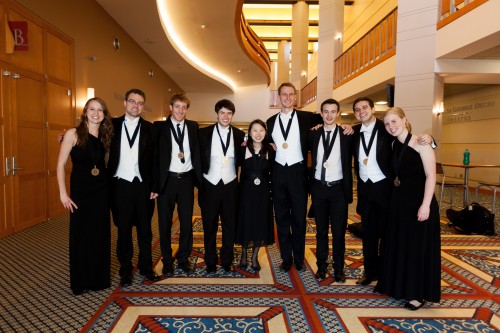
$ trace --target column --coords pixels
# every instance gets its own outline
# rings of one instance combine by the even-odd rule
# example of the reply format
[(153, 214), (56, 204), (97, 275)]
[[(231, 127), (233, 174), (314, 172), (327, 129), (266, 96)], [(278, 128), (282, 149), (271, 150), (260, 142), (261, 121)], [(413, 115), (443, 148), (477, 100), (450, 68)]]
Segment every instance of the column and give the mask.
[(277, 59), (278, 57), (277, 73), (276, 78), (277, 76), (277, 85), (279, 86), (281, 83), (290, 81), (290, 74), (289, 76), (290, 68), (290, 43), (285, 40), (278, 43), (278, 52)]
[(307, 84), (308, 56), (309, 26), (309, 6), (304, 0), (300, 0), (295, 3), (292, 8), (292, 56), (291, 81), (296, 87), (299, 90)]
[(398, 20), (396, 66), (395, 89), (395, 105), (403, 108), (411, 124), (413, 133), (432, 133), (439, 142), (440, 136), (440, 127), (437, 112), (443, 100), (443, 80), (435, 72), (436, 19), (438, 15), (438, 2), (434, 0), (399, 0), (398, 5)]
[(321, 0), (319, 8), (319, 40), (317, 54), (318, 52), (317, 89), (317, 100), (318, 110), (321, 103), (325, 100), (332, 97), (332, 93), (334, 68), (334, 61), (343, 51), (342, 43), (344, 39), (338, 37), (343, 35), (344, 15), (344, 0)]

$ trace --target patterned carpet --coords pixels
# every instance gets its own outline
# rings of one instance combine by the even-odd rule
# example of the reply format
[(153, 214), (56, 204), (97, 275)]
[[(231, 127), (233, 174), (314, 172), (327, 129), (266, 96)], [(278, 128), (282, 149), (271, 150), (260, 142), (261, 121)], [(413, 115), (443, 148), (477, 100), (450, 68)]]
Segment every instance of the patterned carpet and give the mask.
[[(230, 332), (471, 332), (498, 332), (500, 328), (500, 237), (457, 235), (443, 220), (442, 227), (442, 302), (414, 312), (402, 308), (403, 303), (372, 292), (373, 286), (359, 286), (354, 283), (362, 272), (361, 241), (347, 233), (346, 275), (348, 279), (345, 284), (336, 284), (330, 276), (321, 281), (316, 279), (314, 221), (308, 221), (306, 257), (307, 270), (299, 273), (293, 268), (286, 274), (279, 270), (280, 259), (277, 244), (261, 250), (259, 260), (262, 266), (261, 272), (240, 269), (227, 273), (221, 269), (212, 274), (206, 274), (203, 259), (203, 236), (200, 216), (193, 217), (195, 246), (191, 260), (196, 266), (196, 271), (188, 275), (179, 270), (156, 283), (148, 283), (136, 272), (132, 286), (122, 288), (116, 275), (118, 267), (114, 254), (112, 259), (113, 287), (103, 291), (73, 296), (69, 288), (68, 253), (68, 216), (52, 220), (0, 240), (0, 332)], [(153, 245), (156, 271), (161, 272), (159, 245), (156, 237)], [(357, 221), (356, 215), (350, 215), (351, 221)], [(157, 236), (156, 219), (153, 225)], [(241, 249), (236, 248), (236, 258)]]

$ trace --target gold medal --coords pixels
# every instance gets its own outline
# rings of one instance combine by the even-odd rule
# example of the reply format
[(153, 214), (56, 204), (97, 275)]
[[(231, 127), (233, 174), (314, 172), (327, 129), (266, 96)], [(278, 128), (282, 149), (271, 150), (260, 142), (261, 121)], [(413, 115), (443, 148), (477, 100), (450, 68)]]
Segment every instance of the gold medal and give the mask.
[(288, 144), (289, 143), (285, 142), (282, 144), (282, 148), (287, 149), (288, 148)]
[(259, 184), (260, 186), (261, 180), (259, 178), (255, 178), (254, 180), (254, 184), (258, 186)]
[(180, 159), (184, 158), (184, 153), (183, 152), (179, 152), (178, 154), (178, 158)]
[(367, 157), (363, 160), (363, 164), (366, 165), (367, 165), (368, 161), (368, 157)]
[(95, 166), (94, 167), (91, 171), (91, 174), (94, 176), (98, 176), (100, 172), (98, 168)]
[(397, 176), (394, 180), (394, 186), (399, 187), (401, 183), (398, 177)]
[(327, 161), (326, 160), (323, 164), (323, 166), (325, 169), (328, 168), (329, 165)]

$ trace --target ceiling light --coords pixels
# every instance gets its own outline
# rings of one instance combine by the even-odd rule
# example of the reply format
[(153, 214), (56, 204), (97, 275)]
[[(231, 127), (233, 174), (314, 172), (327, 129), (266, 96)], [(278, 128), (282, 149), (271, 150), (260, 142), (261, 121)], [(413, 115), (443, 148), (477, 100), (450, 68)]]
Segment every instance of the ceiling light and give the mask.
[(378, 101), (376, 102), (375, 103), (375, 104), (380, 105), (384, 105), (388, 104), (387, 101)]
[(200, 28), (205, 29), (206, 27), (206, 25), (204, 24), (200, 26), (202, 27)]
[(169, 13), (173, 13), (173, 11), (167, 9), (167, 1), (156, 0), (156, 2), (160, 16), (160, 20), (164, 30), (168, 38), (176, 50), (188, 60), (193, 65), (199, 70), (211, 77), (229, 86), (231, 89), (236, 90), (237, 86), (230, 78), (211, 67), (206, 64), (193, 53), (184, 43), (182, 39), (174, 28), (173, 21), (169, 15)]

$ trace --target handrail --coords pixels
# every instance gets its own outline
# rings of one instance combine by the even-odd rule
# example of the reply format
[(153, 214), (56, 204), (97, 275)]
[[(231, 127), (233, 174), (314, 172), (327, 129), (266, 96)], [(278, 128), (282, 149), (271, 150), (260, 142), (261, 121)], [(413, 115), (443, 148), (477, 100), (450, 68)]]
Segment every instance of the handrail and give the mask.
[[(239, 41), (240, 45), (245, 52), (250, 58), (253, 61), (263, 70), (266, 75), (268, 85), (270, 84), (271, 72), (271, 62), (269, 54), (263, 42), (255, 33), (247, 22), (244, 16), (242, 10), (239, 16), (240, 18), (239, 22), (236, 22), (237, 26), (237, 30), (239, 30), (239, 34), (236, 34), (240, 36)], [(243, 0), (241, 2), (240, 11), (243, 4)]]
[(301, 89), (300, 100), (300, 107), (303, 107), (309, 104), (317, 99), (317, 77), (313, 79)]
[(334, 71), (333, 88), (340, 86), (372, 68), (380, 63), (393, 56), (396, 52), (397, 11), (397, 7), (385, 17), (367, 33), (363, 36), (353, 45), (338, 57), (334, 62)]
[(489, 0), (440, 0), (440, 20), (437, 24), (437, 28), (438, 30), (443, 27), (476, 8), (488, 1)]

